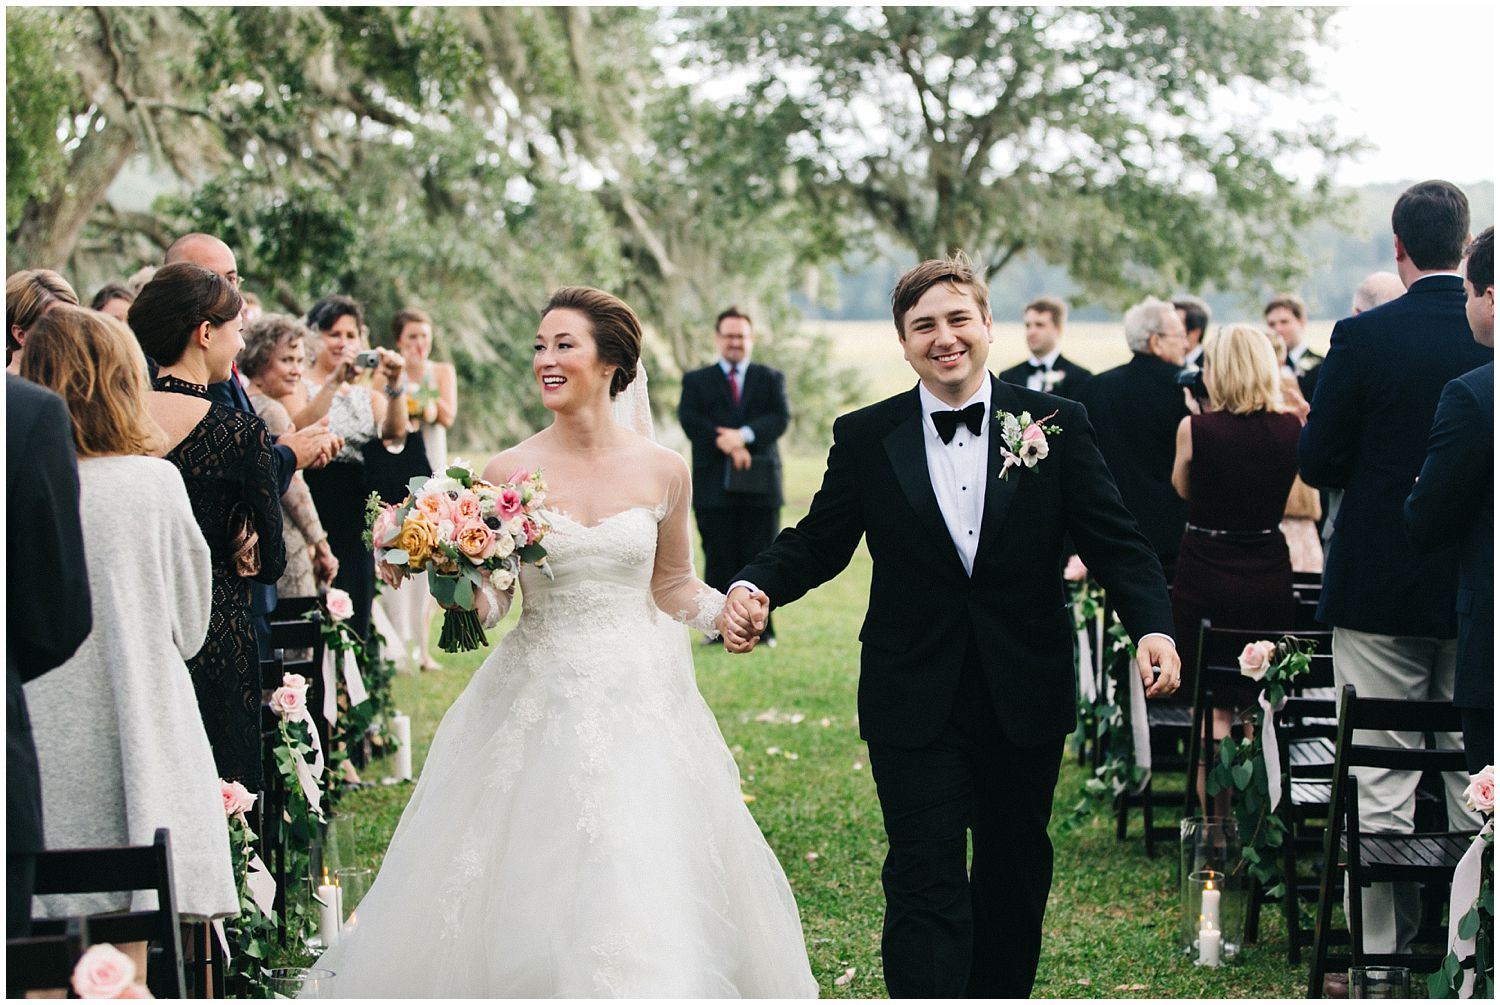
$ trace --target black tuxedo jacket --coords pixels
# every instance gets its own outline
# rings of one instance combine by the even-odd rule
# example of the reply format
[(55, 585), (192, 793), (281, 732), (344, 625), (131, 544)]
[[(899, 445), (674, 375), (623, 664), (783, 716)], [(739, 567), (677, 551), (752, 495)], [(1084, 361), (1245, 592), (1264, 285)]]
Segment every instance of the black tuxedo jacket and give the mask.
[(1181, 387), (1175, 384), (1180, 367), (1149, 354), (1137, 353), (1125, 364), (1092, 377), (1079, 396), (1099, 437), (1099, 446), (1123, 500), (1164, 564), (1175, 563), (1186, 521), (1186, 503), (1171, 485), (1178, 423), (1188, 414)]
[[(1078, 400), (1081, 388), (1094, 375), (1091, 371), (1069, 360), (1060, 354), (1054, 363), (1053, 372), (1061, 375), (1049, 393), (1074, 400)], [(1020, 363), (1000, 372), (998, 376), (1001, 380), (1025, 388), (1031, 373), (1028, 366), (1030, 360), (1024, 360)]]
[(79, 489), (71, 422), (65, 403), (55, 393), (8, 373), (6, 377), (7, 451), (7, 718), (6, 741), (7, 793), (7, 853), (14, 854), (40, 851), (43, 845), (41, 792), (31, 728), (22, 685), (68, 660), (92, 629), (91, 601), (79, 514)]
[(1449, 381), (1491, 361), (1493, 352), (1474, 342), (1467, 323), (1462, 282), (1456, 275), (1419, 278), (1401, 298), (1337, 322), (1299, 445), (1301, 477), (1311, 486), (1345, 489), (1327, 554), (1318, 617), (1325, 624), (1376, 634), (1451, 639), (1457, 634), (1454, 606), (1458, 577), (1458, 541), (1431, 551), (1418, 550), (1407, 537), (1402, 510), (1427, 454), (1428, 437), (1443, 388)]
[[(692, 445), (693, 502), (695, 509), (723, 509), (743, 506), (778, 507), (783, 503), (781, 462), (777, 442), (787, 429), (790, 417), (784, 377), (779, 371), (752, 362), (746, 366), (739, 406), (734, 405), (727, 378), (718, 363), (684, 374), (678, 412), (679, 421)], [(753, 466), (766, 465), (772, 469), (771, 489), (763, 493), (729, 493), (724, 490), (730, 461), (715, 445), (717, 427), (737, 428), (748, 425), (754, 432), (754, 442), (748, 446)]]
[(1418, 480), (1405, 503), (1406, 526), (1414, 544), (1423, 550), (1459, 546), (1457, 603), (1458, 657), (1454, 704), (1466, 708), (1493, 708), (1493, 460), (1494, 366), (1493, 361), (1450, 382), (1444, 387), (1429, 437), (1427, 454)]
[(992, 380), (992, 411), (1031, 412), (1037, 419), (1054, 412), (1062, 432), (1050, 437), (1050, 454), (1031, 470), (1012, 470), (1001, 480), (1000, 438), (992, 425), (984, 513), (972, 575), (966, 575), (939, 508), (928, 474), (917, 388), (837, 419), (824, 480), (805, 517), (734, 578), (752, 582), (768, 594), (774, 607), (789, 603), (843, 571), (863, 536), (874, 563), (868, 610), (860, 636), (862, 651), (858, 701), (861, 736), (869, 741), (914, 749), (935, 740), (949, 718), (969, 640), (976, 640), (1000, 724), (1012, 742), (1026, 747), (1059, 739), (1075, 725), (1075, 691), (1071, 620), (1057, 559), (1064, 533), (1071, 534), (1084, 561), (1105, 585), (1131, 636), (1172, 632), (1171, 611), (1161, 567), (1116, 492), (1083, 409), (1072, 401)]

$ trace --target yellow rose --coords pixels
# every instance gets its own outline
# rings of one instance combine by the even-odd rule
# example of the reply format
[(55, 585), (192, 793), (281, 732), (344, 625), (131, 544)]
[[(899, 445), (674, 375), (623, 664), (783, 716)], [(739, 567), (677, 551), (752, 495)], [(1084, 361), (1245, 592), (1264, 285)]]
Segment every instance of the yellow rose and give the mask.
[(424, 513), (414, 509), (407, 515), (396, 540), (395, 546), (407, 552), (409, 564), (416, 566), (427, 560), (438, 545), (438, 528)]

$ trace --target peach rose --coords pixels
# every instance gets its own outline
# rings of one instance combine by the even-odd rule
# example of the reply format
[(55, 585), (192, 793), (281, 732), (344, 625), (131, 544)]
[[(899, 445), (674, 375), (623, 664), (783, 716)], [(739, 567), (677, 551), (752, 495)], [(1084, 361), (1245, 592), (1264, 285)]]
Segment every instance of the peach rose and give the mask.
[(1483, 814), (1494, 814), (1494, 765), (1488, 765), (1471, 777), (1471, 781), (1464, 794), (1467, 805), (1472, 809)]
[(241, 815), (250, 811), (253, 807), (257, 795), (249, 792), (242, 783), (235, 781), (225, 781), (221, 779), (221, 791), (226, 817)]
[(327, 591), (326, 600), (326, 605), (330, 615), (335, 621), (344, 621), (353, 616), (354, 612), (354, 607), (352, 599), (345, 591), (335, 588), (331, 588)]
[(460, 493), (453, 506), (453, 520), (461, 526), (468, 523), (476, 521), (480, 518), (480, 509), (479, 498), (474, 492), (466, 490)]
[(475, 565), (481, 564), (494, 554), (496, 546), (496, 536), (492, 530), (482, 522), (477, 519), (465, 525), (457, 532), (454, 542), (458, 550)]
[(410, 565), (419, 566), (426, 561), (436, 548), (439, 540), (437, 522), (429, 518), (425, 512), (415, 510), (408, 514), (396, 539), (396, 546), (407, 553)]
[(136, 966), (129, 956), (107, 943), (90, 946), (79, 959), (73, 970), (71, 981), (73, 988), (80, 998), (117, 998), (133, 984), (136, 974)]
[(415, 504), (416, 510), (428, 517), (434, 525), (453, 518), (453, 501), (446, 492), (428, 492), (417, 498)]
[(1246, 644), (1238, 660), (1241, 674), (1253, 680), (1260, 681), (1272, 665), (1276, 650), (1275, 643), (1263, 640)]

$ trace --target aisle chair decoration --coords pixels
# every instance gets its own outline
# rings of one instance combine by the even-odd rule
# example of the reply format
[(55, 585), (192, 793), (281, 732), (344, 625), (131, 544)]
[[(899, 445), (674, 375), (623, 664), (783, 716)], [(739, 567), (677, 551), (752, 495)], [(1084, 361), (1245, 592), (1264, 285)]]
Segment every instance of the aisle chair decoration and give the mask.
[(1429, 976), (1429, 996), (1433, 998), (1494, 998), (1494, 896), (1493, 873), (1494, 765), (1489, 765), (1473, 776), (1464, 796), (1469, 808), (1484, 815), (1484, 826), (1455, 870), (1449, 909), (1449, 950), (1440, 970)]
[(1279, 855), (1286, 836), (1285, 824), (1276, 811), (1281, 795), (1280, 766), (1275, 737), (1276, 714), (1285, 704), (1292, 682), (1308, 672), (1313, 644), (1287, 634), (1277, 642), (1262, 640), (1247, 644), (1239, 658), (1240, 674), (1265, 685), (1258, 699), (1260, 713), (1253, 735), (1239, 740), (1231, 735), (1219, 742), (1214, 765), (1207, 773), (1206, 789), (1210, 798), (1222, 792), (1231, 792), (1233, 809), (1243, 844), (1244, 863), (1251, 877), (1275, 898), (1283, 893)]
[(392, 662), (382, 657), (383, 641), (371, 625), (369, 645), (363, 642), (347, 622), (353, 613), (353, 603), (347, 592), (331, 587), (322, 599), (320, 611), (311, 611), (305, 616), (319, 624), (324, 639), (324, 655), (321, 670), (323, 681), (323, 707), (316, 711), (326, 722), (329, 741), (326, 757), (330, 798), (338, 791), (333, 781), (339, 779), (354, 747), (368, 738), (381, 756), (394, 752), (396, 742), (387, 722), (392, 706), (389, 683), (395, 671)]
[[(1103, 633), (1104, 667), (1101, 675), (1102, 687), (1081, 688), (1078, 703), (1079, 728), (1100, 748), (1099, 762), (1081, 788), (1080, 798), (1070, 815), (1059, 823), (1064, 831), (1077, 827), (1092, 818), (1101, 800), (1114, 798), (1125, 791), (1139, 791), (1146, 778), (1146, 770), (1136, 764), (1135, 743), (1129, 710), (1120, 704), (1120, 696), (1114, 683), (1122, 672), (1134, 672), (1135, 651), (1122, 624), (1116, 619), (1111, 619)], [(1091, 655), (1082, 645), (1095, 625), (1105, 617), (1102, 587), (1090, 579), (1072, 582), (1074, 623), (1080, 640), (1078, 647), (1080, 682), (1086, 676), (1092, 681), (1093, 668), (1085, 665)]]
[(238, 985), (252, 989), (259, 987), (262, 967), (269, 961), (275, 946), (278, 919), (274, 910), (275, 882), (254, 848), (256, 836), (247, 816), (257, 798), (240, 783), (221, 780), (221, 790), (229, 831), (231, 856), (239, 894), (240, 912), (236, 918), (212, 922), (216, 937), (220, 939), (226, 958), (226, 978)]
[(367, 544), (374, 550), (378, 578), (394, 588), (407, 576), (427, 571), (430, 592), (445, 609), (439, 648), (449, 653), (478, 649), (488, 643), (476, 609), (478, 593), (485, 590), (504, 592), (512, 588), (524, 562), (551, 574), (541, 542), (550, 526), (542, 512), (546, 488), (539, 474), (517, 469), (504, 484), (496, 485), (483, 481), (462, 460), (455, 460), (445, 473), (411, 479), (408, 496), (398, 505), (384, 505), (373, 492), (367, 502)]
[(155, 998), (142, 982), (137, 980), (137, 967), (130, 956), (108, 943), (102, 943), (89, 947), (78, 960), (71, 977), (72, 992), (80, 999), (150, 999)]

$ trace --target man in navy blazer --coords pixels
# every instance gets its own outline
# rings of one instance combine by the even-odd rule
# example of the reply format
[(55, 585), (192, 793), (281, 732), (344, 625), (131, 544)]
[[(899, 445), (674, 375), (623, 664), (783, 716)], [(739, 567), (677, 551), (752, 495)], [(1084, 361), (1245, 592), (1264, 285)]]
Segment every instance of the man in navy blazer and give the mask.
[[(1327, 556), (1318, 619), (1334, 628), (1334, 669), (1337, 685), (1354, 684), (1362, 697), (1451, 700), (1454, 694), (1457, 625), (1453, 601), (1458, 585), (1458, 541), (1431, 551), (1417, 549), (1407, 538), (1402, 508), (1427, 454), (1427, 438), (1443, 388), (1451, 380), (1489, 361), (1493, 353), (1473, 341), (1466, 318), (1462, 278), (1456, 272), (1468, 237), (1469, 209), (1465, 195), (1449, 182), (1431, 181), (1412, 186), (1398, 199), (1392, 217), (1397, 270), (1408, 290), (1400, 299), (1336, 323), (1300, 442), (1300, 474), (1313, 487), (1345, 489)], [(1375, 954), (1407, 951), (1416, 928), (1417, 896), (1412, 884), (1374, 884), (1364, 901), (1364, 951)], [(1418, 777), (1411, 772), (1359, 768), (1361, 826), (1372, 831), (1411, 832)], [(1464, 778), (1446, 777), (1450, 822), (1479, 826), (1463, 807)], [(1420, 746), (1420, 733), (1375, 731), (1367, 742), (1387, 746)], [(1458, 733), (1438, 737), (1439, 746), (1458, 748)]]
[[(1458, 639), (1454, 702), (1462, 714), (1465, 753), (1471, 775), (1494, 761), (1493, 722), (1493, 430), (1494, 361), (1450, 381), (1443, 390), (1429, 438), (1428, 452), (1419, 478), (1405, 504), (1406, 526), (1413, 541), (1420, 549), (1443, 548), (1459, 542), (1460, 553), (1457, 597)], [(1483, 231), (1470, 247), (1464, 284), (1468, 319), (1476, 343), (1494, 350), (1494, 281), (1493, 226)]]
[[(779, 512), (783, 502), (781, 461), (776, 441), (786, 432), (790, 417), (784, 377), (779, 371), (749, 361), (754, 340), (752, 320), (736, 307), (728, 307), (716, 320), (715, 341), (720, 357), (715, 364), (683, 374), (678, 420), (692, 444), (693, 504), (705, 555), (704, 582), (718, 590), (727, 590), (734, 573), (772, 542), (779, 528)], [(769, 625), (762, 638), (774, 646), (774, 634)]]

